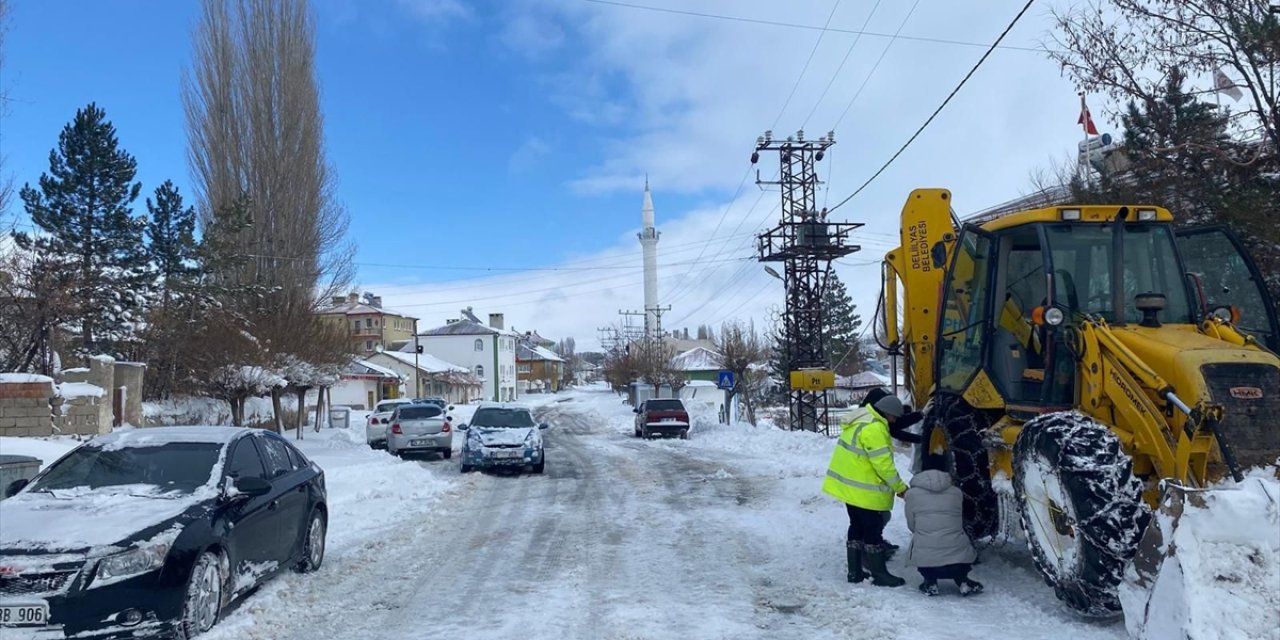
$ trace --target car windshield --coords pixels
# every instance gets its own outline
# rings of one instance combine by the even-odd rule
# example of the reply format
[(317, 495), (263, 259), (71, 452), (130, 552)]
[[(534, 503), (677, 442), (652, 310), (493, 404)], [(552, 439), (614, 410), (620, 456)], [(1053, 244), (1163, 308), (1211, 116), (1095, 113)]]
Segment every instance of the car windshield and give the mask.
[(31, 491), (52, 491), (78, 489), (96, 489), (115, 486), (146, 485), (157, 487), (160, 493), (190, 493), (209, 482), (219, 458), (222, 445), (215, 443), (199, 443), (183, 442), (154, 446), (113, 448), (90, 444), (79, 447), (48, 469), (47, 473), (32, 484)]
[(535, 426), (533, 418), (529, 411), (524, 409), (483, 408), (476, 411), (472, 421), (472, 425), (478, 427), (527, 428)]
[(425, 406), (413, 406), (401, 407), (398, 414), (399, 420), (410, 420), (434, 418), (440, 416), (442, 412), (439, 407), (431, 405)]
[(684, 410), (683, 404), (680, 400), (672, 399), (662, 399), (658, 400), (650, 400), (646, 402), (646, 409), (652, 411), (680, 411)]
[(376, 405), (375, 412), (379, 413), (390, 412), (395, 410), (399, 406), (408, 403), (404, 402), (386, 402)]

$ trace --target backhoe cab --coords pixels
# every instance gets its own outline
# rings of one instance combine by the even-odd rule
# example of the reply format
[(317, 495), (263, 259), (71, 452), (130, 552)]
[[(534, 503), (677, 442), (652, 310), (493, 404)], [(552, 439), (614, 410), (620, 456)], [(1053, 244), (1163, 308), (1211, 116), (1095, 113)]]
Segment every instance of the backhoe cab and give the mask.
[(1168, 480), (1186, 487), (1205, 487), (1230, 473), (1239, 481), (1244, 467), (1276, 465), (1280, 452), (1280, 334), (1275, 307), (1253, 262), (1226, 228), (1175, 229), (1171, 212), (1154, 206), (1064, 206), (1025, 211), (962, 227), (952, 216), (950, 193), (942, 189), (913, 190), (901, 214), (901, 246), (885, 255), (883, 304), (890, 351), (906, 357), (907, 387), (918, 403), (926, 403), (924, 438), (916, 457), (943, 456), (964, 493), (966, 528), (976, 540), (1011, 530), (1017, 517), (1041, 573), (1067, 605), (1089, 615), (1113, 615), (1121, 610), (1116, 588)]

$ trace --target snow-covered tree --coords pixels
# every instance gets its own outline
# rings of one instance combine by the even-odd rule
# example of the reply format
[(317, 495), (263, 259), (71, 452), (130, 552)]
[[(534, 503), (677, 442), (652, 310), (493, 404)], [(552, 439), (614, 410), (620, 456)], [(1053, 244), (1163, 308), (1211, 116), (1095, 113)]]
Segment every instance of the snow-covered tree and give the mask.
[(828, 276), (823, 297), (824, 313), (823, 339), (827, 357), (835, 371), (841, 375), (849, 375), (863, 370), (865, 356), (861, 351), (861, 344), (859, 340), (862, 321), (844, 284), (832, 270)]
[(135, 181), (136, 160), (119, 146), (115, 128), (106, 118), (106, 112), (93, 103), (77, 111), (75, 118), (61, 131), (57, 147), (50, 152), (50, 170), (40, 176), (38, 189), (26, 184), (20, 194), (28, 214), (40, 231), (35, 234), (15, 233), (18, 247), (37, 253), (49, 266), (58, 269), (70, 283), (70, 297), (78, 306), (67, 319), (67, 326), (79, 334), (78, 350), (83, 353), (117, 353), (122, 342), (131, 338), (145, 306), (151, 277), (147, 256), (141, 239), (145, 222), (131, 212), (142, 185)]

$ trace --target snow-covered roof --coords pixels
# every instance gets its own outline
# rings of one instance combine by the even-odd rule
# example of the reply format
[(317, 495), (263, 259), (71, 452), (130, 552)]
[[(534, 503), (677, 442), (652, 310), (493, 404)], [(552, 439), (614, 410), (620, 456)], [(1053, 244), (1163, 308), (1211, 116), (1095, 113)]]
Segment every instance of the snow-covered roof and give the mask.
[(368, 369), (371, 373), (384, 376), (385, 377), (399, 379), (401, 375), (390, 369), (365, 360), (356, 360), (352, 364)]
[[(417, 368), (423, 372), (434, 373), (441, 373), (450, 371), (469, 372), (469, 369), (443, 360), (431, 354), (424, 353), (416, 355)], [(386, 356), (411, 366), (415, 364), (415, 353), (392, 351), (383, 351), (380, 355)]]
[(530, 343), (521, 342), (518, 347), (516, 359), (522, 361), (544, 361), (563, 362), (563, 360), (559, 355), (547, 348)]
[(848, 376), (838, 376), (836, 383), (836, 387), (854, 389), (869, 388), (881, 386), (887, 386), (891, 383), (889, 377), (877, 373), (873, 371), (864, 371)]
[(676, 355), (672, 360), (673, 368), (683, 371), (696, 371), (719, 370), (721, 366), (719, 353), (705, 347), (698, 346)]
[(319, 313), (323, 315), (368, 315), (373, 314), (397, 316), (409, 319), (417, 319), (417, 317), (411, 315), (388, 307), (378, 307), (362, 302), (345, 302), (341, 304), (333, 305), (321, 309)]
[(481, 335), (513, 334), (511, 332), (506, 332), (469, 319), (464, 319), (431, 329), (421, 333), (418, 335), (425, 336)]

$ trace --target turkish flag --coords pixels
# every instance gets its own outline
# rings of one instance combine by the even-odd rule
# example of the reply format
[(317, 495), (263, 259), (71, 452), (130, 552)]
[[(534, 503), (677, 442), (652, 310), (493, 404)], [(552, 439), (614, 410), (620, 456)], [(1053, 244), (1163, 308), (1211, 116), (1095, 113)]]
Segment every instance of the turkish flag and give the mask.
[(1077, 123), (1083, 127), (1087, 135), (1098, 135), (1098, 131), (1092, 119), (1088, 108), (1085, 102), (1084, 93), (1080, 94), (1081, 100), (1081, 112)]

